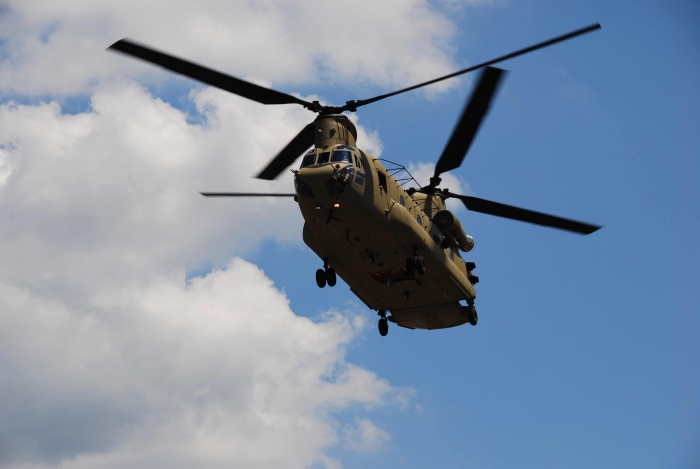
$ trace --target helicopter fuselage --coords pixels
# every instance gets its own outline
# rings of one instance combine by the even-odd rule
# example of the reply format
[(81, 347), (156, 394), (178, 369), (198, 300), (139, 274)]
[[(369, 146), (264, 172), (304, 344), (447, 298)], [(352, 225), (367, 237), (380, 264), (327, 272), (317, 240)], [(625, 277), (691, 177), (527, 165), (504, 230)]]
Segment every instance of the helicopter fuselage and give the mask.
[[(430, 195), (416, 192), (410, 195), (377, 158), (351, 145), (354, 127), (343, 119), (331, 117), (316, 123), (320, 138), (326, 129), (324, 122), (345, 130), (333, 132), (339, 139), (317, 139), (317, 146), (304, 156), (301, 168), (295, 172), (296, 198), (304, 220), (303, 241), (350, 286), (352, 292), (371, 309), (391, 312), (390, 321), (409, 328), (434, 329), (457, 326), (469, 321), (460, 300), (472, 304), (477, 293), (468, 278), (471, 274), (457, 247), (444, 242), (444, 235), (432, 221), (433, 214), (445, 210), (444, 198), (440, 194)], [(426, 268), (423, 276), (406, 268), (406, 260), (420, 255), (425, 261)]]

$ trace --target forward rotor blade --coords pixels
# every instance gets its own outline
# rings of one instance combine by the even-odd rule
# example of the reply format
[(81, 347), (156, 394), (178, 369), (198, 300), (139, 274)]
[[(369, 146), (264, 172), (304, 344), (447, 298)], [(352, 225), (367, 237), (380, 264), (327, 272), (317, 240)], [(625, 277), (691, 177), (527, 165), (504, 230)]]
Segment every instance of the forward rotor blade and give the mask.
[(200, 194), (206, 197), (293, 197), (297, 194), (289, 193), (241, 193), (219, 192), (200, 192)]
[(253, 84), (245, 81), (172, 56), (133, 42), (127, 39), (123, 39), (111, 45), (108, 49), (116, 51), (151, 63), (210, 85), (263, 104), (288, 104), (292, 103), (305, 105), (312, 105), (308, 102), (287, 94)]
[(453, 133), (436, 165), (434, 177), (460, 166), (490, 106), (491, 101), (505, 72), (499, 68), (486, 67), (481, 76), (480, 80), (469, 101)]
[(537, 212), (469, 196), (446, 193), (447, 196), (461, 199), (468, 210), (506, 218), (535, 224), (564, 230), (586, 235), (590, 234), (600, 229), (602, 227), (586, 223)]
[(255, 177), (268, 180), (274, 180), (282, 171), (289, 166), (315, 142), (315, 123), (312, 122), (299, 132), (287, 145), (268, 165), (261, 173)]
[(568, 33), (505, 55), (453, 73), (422, 83), (389, 93), (364, 100), (352, 102), (353, 109), (362, 106), (376, 102), (380, 100), (406, 92), (451, 78), (491, 65), (540, 49), (602, 28), (597, 22), (596, 24)]

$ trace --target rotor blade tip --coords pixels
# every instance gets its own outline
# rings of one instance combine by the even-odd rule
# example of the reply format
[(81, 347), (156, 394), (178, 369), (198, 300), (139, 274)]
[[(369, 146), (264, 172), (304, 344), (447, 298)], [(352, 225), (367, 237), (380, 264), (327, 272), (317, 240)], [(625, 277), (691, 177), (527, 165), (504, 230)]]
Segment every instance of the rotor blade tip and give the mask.
[(598, 231), (604, 227), (602, 226), (592, 226), (592, 230), (586, 233), (583, 234), (586, 236), (592, 234)]
[(109, 49), (114, 48), (118, 48), (120, 43), (129, 42), (127, 38), (122, 38), (116, 41), (107, 48)]

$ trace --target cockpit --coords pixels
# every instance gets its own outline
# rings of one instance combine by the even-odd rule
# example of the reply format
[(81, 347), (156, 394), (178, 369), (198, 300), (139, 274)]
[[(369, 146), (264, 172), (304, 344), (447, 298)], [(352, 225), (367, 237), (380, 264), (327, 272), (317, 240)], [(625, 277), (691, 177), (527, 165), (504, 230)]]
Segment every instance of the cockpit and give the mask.
[[(351, 146), (341, 144), (322, 150), (318, 148), (312, 149), (303, 156), (300, 169), (305, 168), (313, 169), (323, 165), (330, 164), (333, 171), (325, 185), (329, 195), (336, 195), (343, 192), (354, 183), (361, 188), (365, 186), (365, 178), (363, 158), (364, 154), (359, 150)], [(304, 172), (295, 175), (295, 183), (298, 195), (303, 198), (309, 198), (314, 197), (310, 185), (302, 180)], [(327, 170), (318, 174), (328, 174)]]
[(353, 163), (353, 152), (357, 152), (356, 148), (346, 145), (338, 145), (330, 151), (321, 152), (317, 154), (314, 149), (310, 150), (303, 158), (300, 168), (302, 168), (316, 164), (322, 164), (330, 162), (338, 163), (342, 162), (349, 163)]
[(315, 164), (316, 158), (315, 150), (313, 149), (312, 149), (303, 157), (302, 162), (300, 168), (301, 168)]

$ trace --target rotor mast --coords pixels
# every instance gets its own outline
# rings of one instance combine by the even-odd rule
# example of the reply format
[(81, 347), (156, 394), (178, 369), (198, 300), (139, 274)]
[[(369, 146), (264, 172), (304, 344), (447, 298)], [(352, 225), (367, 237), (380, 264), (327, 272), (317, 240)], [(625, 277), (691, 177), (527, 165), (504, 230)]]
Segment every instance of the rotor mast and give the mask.
[(316, 148), (325, 148), (336, 145), (348, 145), (356, 148), (357, 131), (354, 125), (346, 115), (340, 114), (322, 114), (316, 118), (314, 122), (315, 126), (314, 143)]

